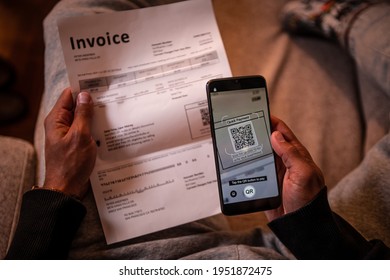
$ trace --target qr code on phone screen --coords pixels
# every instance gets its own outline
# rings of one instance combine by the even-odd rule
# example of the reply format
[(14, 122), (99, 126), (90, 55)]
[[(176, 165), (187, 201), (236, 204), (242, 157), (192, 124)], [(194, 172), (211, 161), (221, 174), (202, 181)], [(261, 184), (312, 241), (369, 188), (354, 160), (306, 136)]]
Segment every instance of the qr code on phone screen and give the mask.
[(241, 124), (228, 127), (231, 142), (235, 152), (237, 152), (241, 151), (246, 148), (256, 147), (258, 144), (258, 142), (255, 134), (254, 129), (252, 122), (248, 121), (249, 122), (241, 123)]

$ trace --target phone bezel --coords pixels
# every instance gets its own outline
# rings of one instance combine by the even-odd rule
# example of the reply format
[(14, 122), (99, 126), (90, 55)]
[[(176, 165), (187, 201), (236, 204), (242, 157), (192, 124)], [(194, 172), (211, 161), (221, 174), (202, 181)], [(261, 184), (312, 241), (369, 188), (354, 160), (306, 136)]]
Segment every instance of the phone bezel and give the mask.
[[(218, 159), (218, 154), (215, 134), (214, 121), (212, 110), (211, 93), (215, 88), (218, 92), (257, 88), (264, 88), (266, 93), (266, 99), (268, 111), (267, 117), (271, 126), (271, 130), (272, 132), (272, 127), (270, 119), (268, 92), (265, 77), (258, 75), (252, 76), (241, 76), (226, 78), (213, 79), (207, 82), (206, 89), (209, 109), (210, 125), (213, 144), (215, 166), (217, 173), (217, 178), (221, 210), (224, 215), (237, 215), (268, 210), (276, 208), (281, 204), (281, 191), (279, 183), (277, 179), (278, 196), (240, 202), (225, 204), (223, 200), (222, 185), (220, 175), (220, 169)], [(274, 168), (277, 175), (275, 152), (273, 152), (275, 163)]]

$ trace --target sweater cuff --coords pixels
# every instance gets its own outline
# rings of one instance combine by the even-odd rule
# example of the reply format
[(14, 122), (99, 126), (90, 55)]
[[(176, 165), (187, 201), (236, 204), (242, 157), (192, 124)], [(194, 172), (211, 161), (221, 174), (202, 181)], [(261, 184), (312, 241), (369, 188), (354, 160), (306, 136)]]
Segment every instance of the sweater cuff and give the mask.
[(86, 209), (81, 202), (60, 192), (56, 192), (45, 189), (36, 189), (24, 193), (20, 214), (19, 221), (14, 237), (6, 258), (33, 259), (61, 259), (66, 258), (73, 239), (86, 213)]
[(285, 215), (267, 224), (284, 245), (299, 259), (352, 259), (361, 258), (363, 253), (369, 250), (369, 243), (355, 230), (349, 224), (336, 214), (331, 211), (327, 198), (327, 189), (325, 186), (314, 199), (310, 203), (294, 212)]

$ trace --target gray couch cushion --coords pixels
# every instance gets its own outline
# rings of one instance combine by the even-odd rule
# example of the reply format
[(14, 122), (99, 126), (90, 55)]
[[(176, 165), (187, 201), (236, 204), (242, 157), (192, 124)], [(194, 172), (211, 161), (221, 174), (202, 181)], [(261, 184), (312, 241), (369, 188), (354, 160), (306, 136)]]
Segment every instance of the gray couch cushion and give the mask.
[(18, 219), (18, 214), (22, 196), (25, 190), (29, 189), (34, 184), (35, 174), (35, 153), (32, 144), (23, 140), (10, 137), (0, 136), (0, 213), (0, 259), (4, 258), (6, 251)]

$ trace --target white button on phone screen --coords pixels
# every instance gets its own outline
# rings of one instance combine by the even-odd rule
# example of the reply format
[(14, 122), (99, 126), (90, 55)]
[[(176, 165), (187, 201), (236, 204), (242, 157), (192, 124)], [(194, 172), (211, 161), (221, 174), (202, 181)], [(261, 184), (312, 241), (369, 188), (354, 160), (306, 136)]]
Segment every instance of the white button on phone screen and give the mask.
[(243, 191), (244, 192), (244, 196), (247, 198), (252, 198), (255, 194), (255, 188), (253, 186), (249, 185), (245, 187)]

